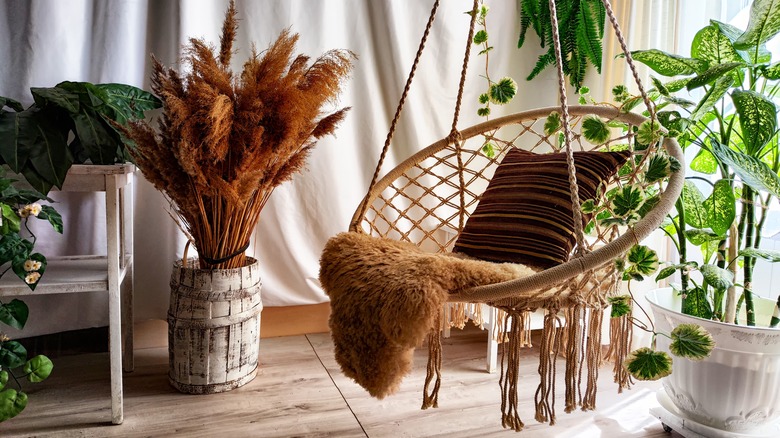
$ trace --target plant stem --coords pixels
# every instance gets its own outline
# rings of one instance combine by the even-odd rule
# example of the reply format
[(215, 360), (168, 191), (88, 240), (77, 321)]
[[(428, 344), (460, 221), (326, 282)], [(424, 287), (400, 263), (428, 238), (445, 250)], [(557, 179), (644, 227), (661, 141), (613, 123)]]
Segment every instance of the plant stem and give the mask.
[[(678, 242), (679, 242), (679, 263), (684, 265), (687, 261), (687, 244), (685, 236), (685, 217), (682, 197), (679, 197), (676, 202), (676, 208), (678, 212), (678, 220), (676, 226)], [(681, 276), (681, 284), (682, 292), (683, 308), (686, 308), (686, 304), (687, 296), (689, 275), (686, 267), (682, 267), (679, 269)]]
[[(743, 205), (743, 211), (746, 211), (745, 218), (745, 239), (743, 249), (754, 248), (755, 216), (754, 206), (755, 198), (755, 193), (750, 186), (743, 185), (743, 195), (742, 199)], [(752, 277), (754, 265), (754, 259), (745, 255), (743, 273), (744, 281), (744, 292), (747, 320), (747, 326), (755, 326), (755, 312), (752, 291)]]

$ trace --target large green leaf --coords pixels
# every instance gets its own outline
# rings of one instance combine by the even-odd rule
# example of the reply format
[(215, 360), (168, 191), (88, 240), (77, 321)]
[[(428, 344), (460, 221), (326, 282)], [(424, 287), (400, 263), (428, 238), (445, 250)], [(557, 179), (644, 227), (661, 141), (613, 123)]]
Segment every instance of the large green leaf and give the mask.
[(19, 101), (6, 97), (0, 96), (0, 111), (4, 107), (10, 108), (17, 112), (21, 112), (25, 110), (22, 105)]
[(37, 106), (42, 107), (46, 107), (52, 105), (60, 108), (66, 111), (70, 114), (74, 114), (78, 113), (80, 106), (78, 94), (69, 91), (61, 88), (51, 87), (53, 88), (30, 88), (31, 93)]
[(51, 373), (53, 369), (53, 363), (46, 355), (38, 355), (27, 361), (23, 368), (23, 372), (26, 374), (29, 381), (35, 383), (45, 380)]
[(708, 61), (712, 65), (731, 63), (737, 62), (742, 65), (745, 61), (733, 46), (732, 41), (721, 30), (718, 26), (712, 24), (701, 29), (695, 36), (692, 42), (691, 49), (691, 56), (694, 58)]
[(768, 79), (775, 80), (780, 79), (780, 62), (778, 62), (767, 66), (764, 70), (764, 76)]
[(633, 59), (643, 63), (657, 73), (666, 76), (689, 75), (705, 71), (709, 65), (706, 61), (692, 58), (687, 58), (677, 55), (667, 53), (657, 49), (635, 51), (631, 52)]
[(0, 322), (4, 323), (16, 329), (20, 330), (24, 328), (29, 315), (29, 310), (27, 305), (22, 301), (18, 299), (13, 299), (7, 303), (0, 303)]
[(27, 404), (27, 396), (24, 392), (19, 392), (8, 387), (7, 389), (0, 391), (0, 422), (8, 420), (16, 416), (24, 410)]
[(705, 228), (709, 226), (707, 222), (708, 216), (707, 211), (704, 207), (704, 196), (698, 188), (693, 182), (686, 180), (683, 187), (682, 196), (682, 200), (685, 216), (685, 223), (690, 226), (696, 228)]
[[(738, 54), (746, 61), (754, 65), (769, 62), (773, 56), (765, 44), (761, 44), (756, 52), (755, 47), (754, 47), (749, 50), (737, 50)], [(732, 47), (738, 38), (743, 34), (743, 30), (732, 25), (714, 20), (710, 20), (711, 25), (717, 27), (720, 31), (731, 43)]]
[(120, 123), (125, 123), (122, 119), (126, 120), (135, 118), (140, 119), (144, 117), (144, 112), (162, 107), (162, 102), (154, 95), (139, 88), (123, 84), (109, 83), (107, 84), (96, 84), (95, 87), (104, 91), (108, 97), (106, 104), (114, 110), (115, 114), (115, 120)]
[(756, 92), (750, 91), (734, 90), (731, 94), (739, 120), (744, 143), (746, 147), (746, 151), (748, 155), (755, 156), (774, 135), (777, 127), (777, 110), (775, 105), (771, 100)]
[(41, 212), (38, 216), (39, 219), (46, 220), (50, 223), (55, 231), (62, 234), (63, 230), (63, 221), (60, 213), (56, 211), (53, 207), (47, 205), (43, 205)]
[(707, 283), (717, 289), (727, 289), (733, 285), (734, 277), (731, 271), (709, 264), (704, 264), (699, 266), (699, 270)]
[(684, 233), (686, 240), (692, 244), (698, 246), (702, 245), (708, 242), (715, 241), (719, 241), (723, 239), (723, 235), (715, 233), (715, 232), (708, 228), (694, 228), (692, 229), (686, 229)]
[(742, 50), (746, 50), (766, 42), (774, 36), (780, 31), (780, 0), (755, 0), (751, 6), (750, 17), (747, 29), (734, 43), (735, 48)]
[(780, 251), (754, 248), (747, 248), (739, 251), (739, 256), (756, 258), (760, 258), (774, 263), (780, 262)]
[(6, 112), (0, 112), (0, 156), (5, 164), (9, 166), (13, 172), (19, 173), (26, 164), (32, 149), (36, 146), (35, 137), (30, 135), (34, 123), (32, 115), (35, 111), (13, 112)]
[(744, 65), (742, 62), (729, 62), (726, 63), (714, 65), (704, 72), (691, 79), (687, 84), (687, 89), (690, 90), (707, 85), (713, 82), (717, 79), (727, 74)]
[(36, 172), (45, 180), (51, 184), (61, 189), (68, 170), (72, 164), (72, 157), (67, 145), (63, 132), (45, 123), (38, 123), (37, 128), (37, 134), (38, 150), (31, 153), (30, 160)]
[(103, 164), (107, 165), (115, 163), (118, 145), (122, 144), (119, 134), (99, 115), (93, 110), (89, 109), (86, 109), (73, 117), (75, 124), (76, 132), (82, 145), (86, 150), (93, 164)]
[(715, 174), (718, 169), (718, 163), (714, 156), (706, 149), (699, 149), (699, 151), (690, 164), (690, 168), (695, 171), (706, 174)]
[(704, 201), (703, 206), (707, 213), (707, 223), (712, 230), (719, 235), (724, 236), (730, 228), (736, 217), (736, 200), (733, 189), (729, 181), (725, 179), (721, 179), (715, 183), (711, 195)]
[(703, 118), (726, 93), (734, 83), (734, 79), (730, 74), (717, 79), (714, 84), (707, 92), (692, 113), (690, 118), (693, 122)]
[(0, 343), (0, 367), (12, 369), (22, 366), (27, 361), (27, 351), (18, 341), (7, 341)]
[(709, 302), (707, 299), (706, 291), (699, 287), (696, 287), (689, 289), (683, 301), (682, 313), (693, 316), (699, 317), (705, 319), (711, 319), (712, 315), (712, 310)]
[(780, 198), (780, 178), (777, 173), (773, 172), (766, 164), (755, 158), (738, 151), (735, 151), (717, 142), (713, 142), (712, 148), (713, 152), (719, 160), (729, 166), (742, 180), (747, 185), (758, 191), (771, 193), (774, 196)]

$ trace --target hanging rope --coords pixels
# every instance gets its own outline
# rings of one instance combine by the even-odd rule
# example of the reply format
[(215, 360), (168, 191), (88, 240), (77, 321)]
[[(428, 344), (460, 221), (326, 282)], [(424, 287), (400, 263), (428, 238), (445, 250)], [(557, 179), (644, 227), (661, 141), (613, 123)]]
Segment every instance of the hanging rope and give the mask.
[[(369, 185), (369, 194), (376, 183), (392, 139), (414, 77), (423, 51), (436, 15), (441, 0), (435, 0), (415, 57), (414, 61), (405, 85), (401, 98), (397, 107), (377, 165)], [(368, 207), (369, 201), (368, 193), (361, 203), (360, 210), (360, 217), (364, 216)]]
[(569, 124), (570, 118), (565, 86), (564, 75), (556, 6), (554, 0), (548, 0), (550, 11), (557, 70), (562, 122), (564, 135), (564, 141), (567, 157), (567, 161), (569, 178), (570, 194), (574, 224), (574, 232), (577, 244), (576, 249), (576, 255), (580, 256), (584, 254), (586, 250), (582, 222), (582, 215), (578, 188), (577, 183), (573, 152), (571, 145), (571, 129)]
[(633, 60), (631, 53), (628, 48), (624, 37), (613, 11), (609, 0), (601, 0), (604, 6), (613, 28), (616, 36), (620, 44), (627, 63), (633, 75), (636, 84), (645, 104), (649, 114), (649, 118), (652, 120), (656, 120), (655, 111), (655, 106), (649, 98), (643, 86)]
[(458, 232), (461, 233), (465, 225), (465, 183), (463, 171), (464, 166), (462, 156), (462, 137), (457, 127), (465, 85), (468, 65), (478, 11), (478, 0), (474, 0), (471, 12), (471, 18), (465, 53), (461, 70), (461, 74), (451, 130), (448, 138), (450, 142), (456, 144), (456, 153), (458, 168), (458, 175), (460, 188), (459, 193), (460, 209), (459, 213)]

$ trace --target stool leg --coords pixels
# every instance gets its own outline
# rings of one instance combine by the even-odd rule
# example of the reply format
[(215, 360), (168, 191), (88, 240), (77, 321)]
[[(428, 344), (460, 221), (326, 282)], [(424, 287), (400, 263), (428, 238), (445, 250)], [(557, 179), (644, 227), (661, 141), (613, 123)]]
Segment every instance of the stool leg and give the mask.
[(116, 175), (106, 175), (106, 216), (107, 250), (108, 287), (109, 299), (109, 349), (112, 404), (112, 423), (120, 425), (123, 421), (122, 357), (121, 330), (121, 302), (119, 278), (120, 258), (119, 237), (119, 204)]
[(497, 309), (491, 306), (487, 306), (489, 310), (488, 315), (488, 337), (487, 354), (486, 369), (488, 373), (495, 373), (497, 369), (497, 364), (498, 344), (494, 337), (497, 323)]

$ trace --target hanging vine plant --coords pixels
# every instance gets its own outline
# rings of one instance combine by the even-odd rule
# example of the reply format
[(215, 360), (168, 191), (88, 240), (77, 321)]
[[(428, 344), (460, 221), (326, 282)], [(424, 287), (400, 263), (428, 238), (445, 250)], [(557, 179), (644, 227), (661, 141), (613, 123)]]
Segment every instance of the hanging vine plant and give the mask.
[[(561, 47), (563, 52), (563, 70), (572, 85), (579, 91), (584, 81), (588, 63), (592, 64), (600, 74), (601, 70), (602, 46), (605, 18), (605, 10), (601, 0), (555, 0), (560, 32)], [(555, 57), (553, 45), (553, 29), (550, 17), (549, 2), (537, 0), (518, 0), (521, 11), (521, 29), (518, 41), (518, 49), (524, 45), (527, 30), (531, 27), (541, 40), (541, 48), (547, 48), (547, 52), (539, 57), (527, 80), (531, 80), (542, 72), (546, 67), (555, 65)]]

